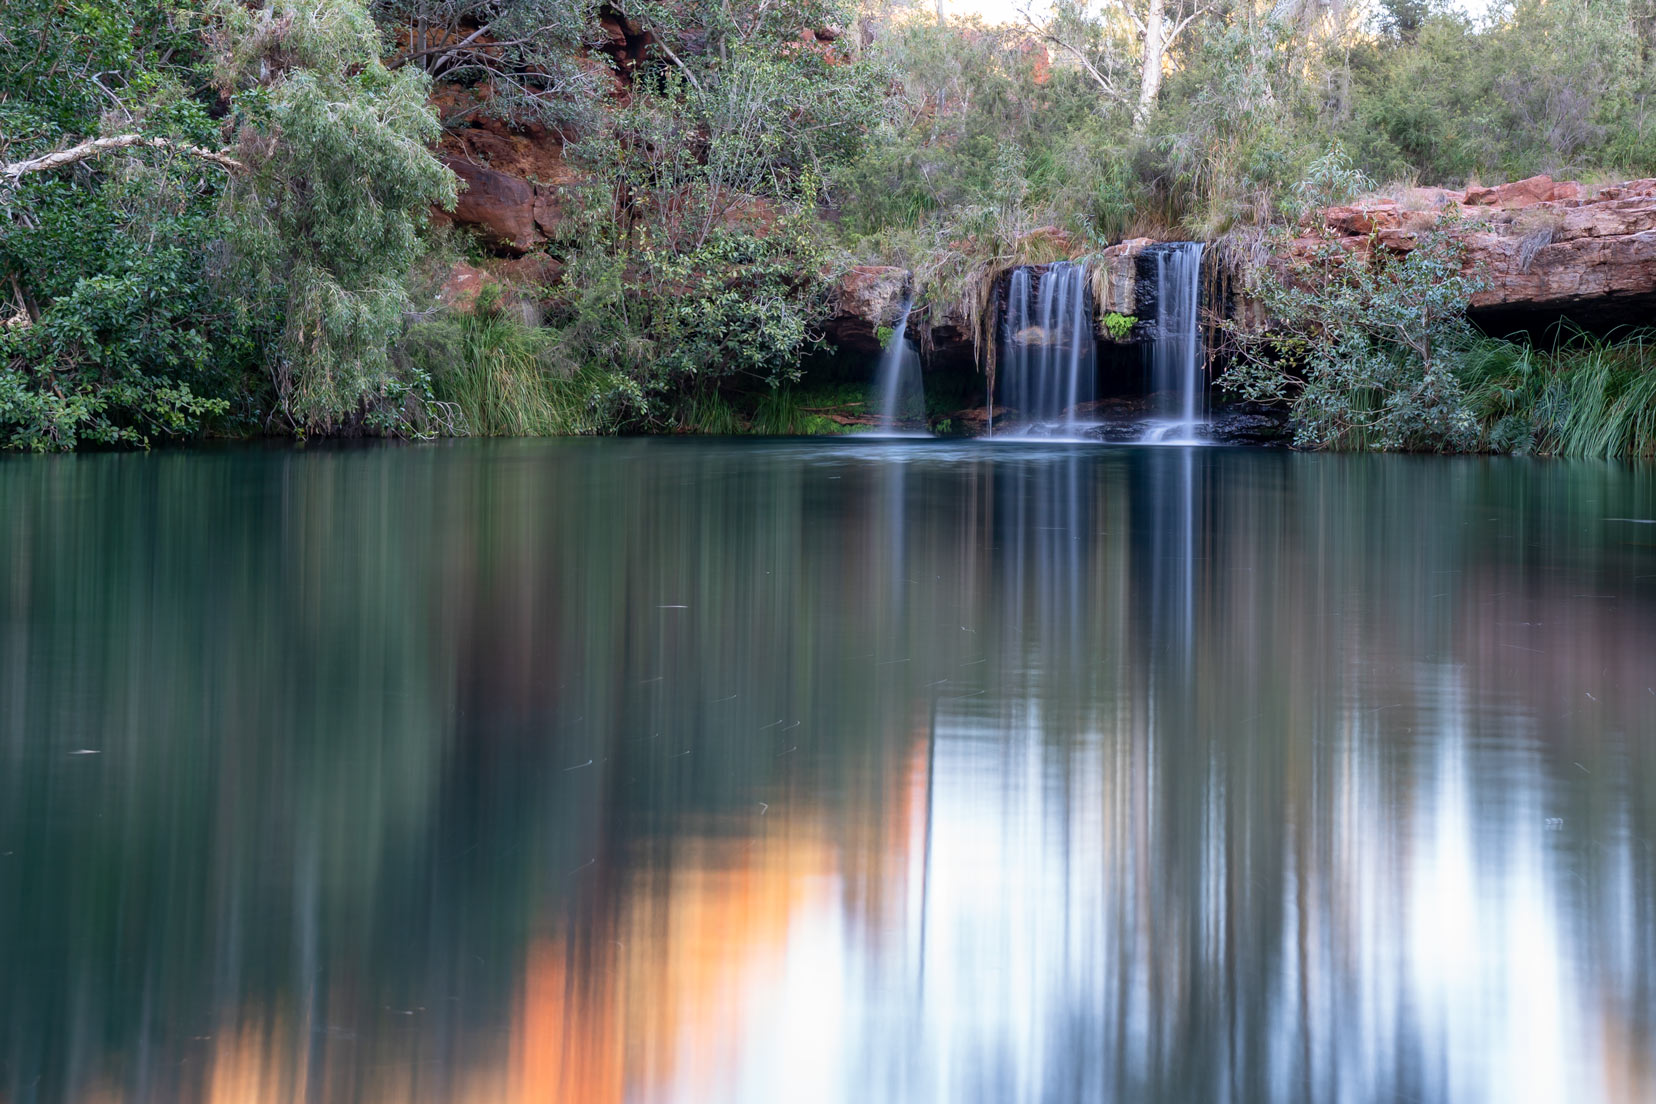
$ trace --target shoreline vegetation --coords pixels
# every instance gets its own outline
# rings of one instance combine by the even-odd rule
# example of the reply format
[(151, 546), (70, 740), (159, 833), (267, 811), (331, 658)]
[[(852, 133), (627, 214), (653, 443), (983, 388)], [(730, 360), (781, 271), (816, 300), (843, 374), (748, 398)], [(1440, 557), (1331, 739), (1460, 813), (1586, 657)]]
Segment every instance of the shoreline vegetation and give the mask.
[[(1500, 0), (1477, 22), (1438, 0), (1098, 0), (1030, 6), (1012, 26), (938, 15), (929, 5), (743, 0), (595, 4), (556, 0), (213, 0), (14, 0), (0, 7), (0, 450), (47, 451), (256, 436), (497, 436), (629, 433), (832, 434), (868, 427), (874, 357), (825, 339), (837, 279), (858, 264), (907, 270), (917, 312), (992, 346), (995, 281), (1013, 265), (1095, 257), (1123, 239), (1204, 240), (1241, 272), (1267, 326), (1222, 319), (1217, 396), (1285, 409), (1300, 448), (1620, 457), (1656, 456), (1656, 330), (1569, 323), (1518, 336), (1479, 332), (1466, 315), (1481, 282), (1446, 225), (1405, 254), (1326, 247), (1281, 265), (1265, 263), (1318, 210), (1372, 195), (1551, 174), (1595, 185), (1656, 175), (1656, 0)], [(965, 434), (986, 386), (980, 362), (927, 371), (927, 428)], [(487, 234), (457, 224), (465, 205), (487, 203), (483, 165), (517, 171), (534, 218)], [(457, 290), (458, 271), (513, 274)]]

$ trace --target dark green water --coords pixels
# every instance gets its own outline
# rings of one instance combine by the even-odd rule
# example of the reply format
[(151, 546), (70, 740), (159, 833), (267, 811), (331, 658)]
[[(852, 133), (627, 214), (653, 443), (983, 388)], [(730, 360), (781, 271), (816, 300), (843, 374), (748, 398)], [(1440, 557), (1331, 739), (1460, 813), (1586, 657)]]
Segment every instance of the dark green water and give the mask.
[(765, 1104), (1352, 1101), (1652, 1101), (1656, 1082), (1656, 471), (1615, 466), (1198, 450), (926, 443), (715, 443), (657, 440), (0, 459), (0, 1103), (384, 1102)]

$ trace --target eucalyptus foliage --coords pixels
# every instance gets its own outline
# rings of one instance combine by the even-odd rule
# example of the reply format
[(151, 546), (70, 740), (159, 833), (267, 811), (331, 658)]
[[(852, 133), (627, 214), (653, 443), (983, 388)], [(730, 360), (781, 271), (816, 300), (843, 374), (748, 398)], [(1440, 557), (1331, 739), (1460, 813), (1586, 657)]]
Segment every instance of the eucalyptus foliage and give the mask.
[(1401, 253), (1374, 241), (1368, 250), (1356, 252), (1335, 238), (1322, 241), (1285, 273), (1258, 272), (1252, 288), (1272, 324), (1262, 332), (1237, 323), (1230, 327), (1238, 357), (1219, 383), (1250, 400), (1290, 406), (1298, 446), (1315, 448), (1461, 451), (1477, 445), (1477, 428), (1457, 375), (1475, 335), (1464, 315), (1469, 301), (1482, 284), (1465, 270), (1465, 250), (1443, 225)]
[[(428, 78), (418, 69), (389, 70), (381, 63), (379, 30), (356, 0), (193, 7), (160, 0), (105, 5), (23, 0), (0, 9), (0, 155), (13, 166), (57, 148), (89, 152), (58, 169), (9, 174), (0, 201), (0, 280), (12, 308), (0, 338), (0, 429), (13, 447), (66, 448), (82, 443), (128, 444), (261, 424), (272, 408), (297, 429), (396, 428), (421, 397), (421, 381), (400, 378), (388, 356), (408, 305), (406, 286), (427, 205), (453, 201), (453, 181), (430, 151), (438, 129), (427, 102)], [(112, 144), (99, 155), (85, 139), (136, 134), (147, 144)]]
[(406, 278), (422, 247), (420, 230), (427, 205), (454, 203), (455, 180), (430, 153), (439, 128), (427, 102), (429, 79), (419, 68), (388, 69), (380, 62), (378, 29), (359, 6), (336, 1), (328, 5), (284, 4), (254, 13), (230, 8), (223, 33), (232, 44), (219, 74), (222, 85), (235, 91), (241, 122), (241, 150), (252, 170), (234, 186), (232, 237), (249, 282), (279, 304), (284, 323), (271, 361), (277, 404), (296, 427), (329, 430), (358, 415), (393, 429), (410, 394), (389, 356), (408, 305)]

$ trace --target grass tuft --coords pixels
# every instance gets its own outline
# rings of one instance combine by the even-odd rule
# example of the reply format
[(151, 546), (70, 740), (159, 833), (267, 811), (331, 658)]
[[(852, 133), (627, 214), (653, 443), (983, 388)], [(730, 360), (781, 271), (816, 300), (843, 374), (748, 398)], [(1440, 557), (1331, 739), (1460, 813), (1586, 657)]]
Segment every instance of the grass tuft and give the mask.
[(1551, 351), (1526, 344), (1490, 339), (1475, 344), (1465, 360), (1460, 378), (1471, 409), (1479, 424), (1485, 446), (1493, 451), (1580, 458), (1656, 457), (1656, 330), (1634, 330), (1608, 338), (1577, 332), (1567, 333)]

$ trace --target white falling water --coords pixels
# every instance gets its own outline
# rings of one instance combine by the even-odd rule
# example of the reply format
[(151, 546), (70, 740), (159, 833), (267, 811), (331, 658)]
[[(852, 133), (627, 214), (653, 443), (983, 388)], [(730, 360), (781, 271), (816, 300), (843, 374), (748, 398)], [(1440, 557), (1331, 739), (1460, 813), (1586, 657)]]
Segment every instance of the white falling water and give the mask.
[(918, 353), (906, 336), (906, 329), (913, 302), (905, 302), (899, 321), (884, 349), (877, 370), (876, 383), (879, 399), (877, 436), (928, 436), (922, 432), (901, 432), (898, 427), (903, 420), (925, 419), (924, 392)]
[(1079, 429), (1077, 407), (1095, 398), (1096, 348), (1085, 266), (1074, 262), (1061, 262), (1042, 267), (1019, 267), (1011, 273), (1003, 322), (998, 376), (1001, 406), (1026, 434), (1075, 436)]
[(1151, 389), (1161, 397), (1161, 408), (1143, 438), (1148, 442), (1186, 444), (1202, 441), (1201, 430), (1205, 422), (1205, 383), (1203, 371), (1203, 345), (1199, 322), (1200, 280), (1204, 245), (1198, 242), (1179, 242), (1159, 246), (1151, 254), (1155, 264), (1156, 330), (1148, 352), (1151, 364)]

